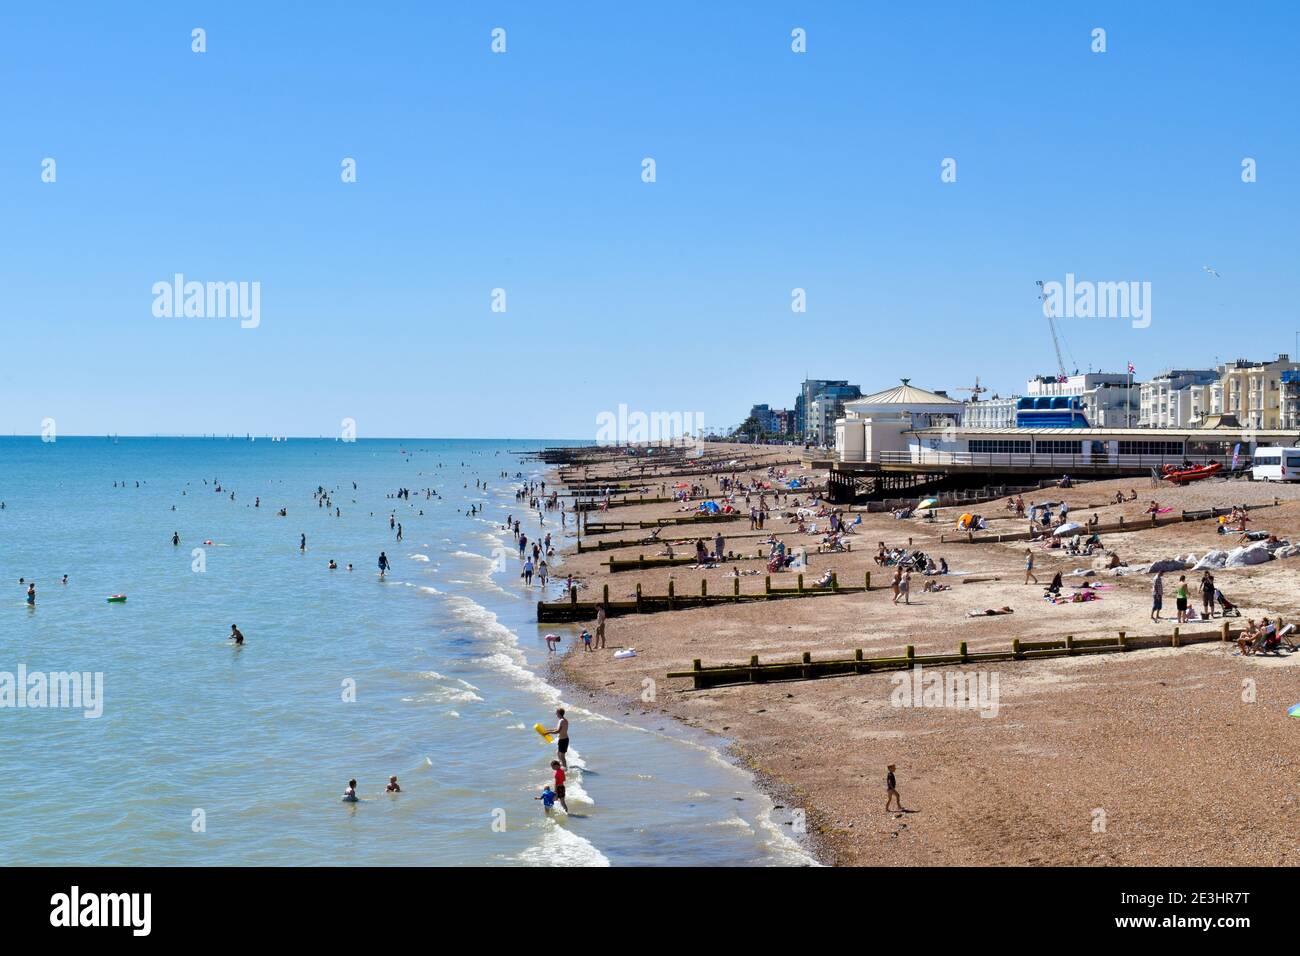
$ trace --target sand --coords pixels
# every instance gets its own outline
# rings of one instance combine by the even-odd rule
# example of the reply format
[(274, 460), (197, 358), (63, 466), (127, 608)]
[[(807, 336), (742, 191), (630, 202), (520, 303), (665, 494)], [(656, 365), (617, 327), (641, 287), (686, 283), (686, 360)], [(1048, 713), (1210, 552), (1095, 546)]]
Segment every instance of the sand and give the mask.
[[(1297, 800), (1296, 721), (1286, 718), (1286, 708), (1300, 700), (1300, 658), (1240, 657), (1223, 644), (941, 669), (945, 673), (972, 672), (997, 681), (996, 715), (966, 707), (900, 707), (890, 700), (900, 681), (887, 673), (693, 691), (690, 680), (665, 677), (699, 657), (705, 664), (813, 656), (892, 655), (911, 643), (918, 653), (951, 652), (964, 639), (972, 651), (1007, 647), (1011, 640), (1115, 635), (1169, 636), (1174, 622), (1150, 623), (1149, 575), (1094, 576), (1109, 587), (1096, 602), (1060, 605), (1044, 602), (1041, 587), (1023, 584), (1024, 544), (939, 543), (961, 509), (943, 509), (936, 524), (865, 513), (850, 554), (809, 554), (808, 581), (830, 566), (847, 585), (872, 569), (875, 591), (609, 619), (606, 652), (572, 651), (556, 663), (563, 678), (599, 702), (641, 714), (657, 712), (715, 733), (793, 809), (805, 810), (813, 839), (825, 861), (841, 864), (1277, 865), (1291, 862)], [(1073, 517), (1139, 521), (1152, 496), (1176, 512), (1244, 502), (1262, 506), (1251, 526), (1300, 542), (1300, 488), (1218, 480), (1175, 489), (1129, 480), (1092, 483), (1024, 498), (1071, 502)], [(567, 556), (563, 567), (590, 585), (584, 599), (609, 582), (612, 596), (664, 592), (670, 578), (679, 593), (697, 593), (703, 577), (712, 593), (730, 593), (730, 568), (703, 571), (675, 568), (609, 574), (600, 562), (653, 550), (641, 546)], [(1300, 619), (1300, 557), (1215, 574), (1220, 586), (1248, 615)], [(981, 580), (922, 595), (923, 577), (914, 574), (911, 606), (891, 604), (888, 575), (872, 563), (877, 541), (900, 545), (907, 540)], [(1131, 564), (1235, 545), (1208, 520), (1102, 536), (1105, 545)], [(708, 543), (719, 528), (734, 551), (759, 548), (745, 521), (689, 529)], [(1054, 571), (1087, 568), (1090, 560), (1035, 549), (1036, 575), (1045, 585)], [(884, 812), (884, 774), (895, 763), (905, 813)], [(612, 509), (608, 521), (674, 515), (673, 504)], [(993, 532), (1026, 527), (992, 501), (975, 508), (990, 519)], [(816, 547), (817, 537), (797, 535), (768, 520), (788, 546)], [(970, 619), (967, 609), (1012, 606), (1013, 615)], [(1117, 488), (1137, 490), (1139, 501), (1109, 506)], [(1166, 617), (1172, 617), (1176, 574), (1166, 575)], [(740, 578), (745, 591), (762, 591), (762, 574)], [(635, 647), (635, 659), (614, 660), (613, 650)], [(628, 529), (604, 537), (629, 540), (641, 533)], [(774, 576), (773, 586), (793, 584), (789, 573)], [(1217, 619), (1184, 630), (1217, 629)]]

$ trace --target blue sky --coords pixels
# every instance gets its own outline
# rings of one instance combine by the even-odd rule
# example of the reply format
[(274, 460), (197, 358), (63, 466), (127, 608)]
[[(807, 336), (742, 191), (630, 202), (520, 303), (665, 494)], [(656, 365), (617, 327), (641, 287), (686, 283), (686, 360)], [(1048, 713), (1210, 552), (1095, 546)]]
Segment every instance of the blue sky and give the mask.
[[(1033, 280), (1151, 281), (1152, 326), (1134, 330), (1126, 320), (1062, 320), (1073, 366), (1153, 371), (1292, 350), (1300, 323), (1296, 233), (1300, 200), (1295, 5), (864, 3), (287, 3), (221, 2), (5, 8), (0, 15), (0, 294), (0, 432), (36, 433), (49, 416), (62, 434), (337, 434), (341, 418), (355, 418), (358, 436), (594, 437), (596, 414), (617, 408), (701, 412), (709, 425), (735, 424), (755, 401), (789, 406), (802, 377), (847, 378), (873, 390), (905, 376), (934, 389), (982, 382), (1006, 393), (1056, 366)], [(151, 286), (179, 272), (199, 281), (260, 281), (261, 326), (242, 330), (234, 320), (155, 318)], [(356, 158), (358, 183), (340, 182), (342, 158)], [(1257, 159), (1258, 182), (1241, 183), (1242, 157)], [(957, 183), (939, 181), (943, 158), (957, 159)], [(790, 51), (792, 28), (807, 30), (807, 54)], [(808, 312), (791, 312), (792, 288), (807, 289)], [(507, 53), (490, 52), (492, 28), (506, 29)], [(1092, 28), (1107, 30), (1107, 52), (1090, 52)], [(207, 53), (191, 52), (192, 28), (207, 30)], [(491, 289), (506, 289), (507, 313), (491, 312)], [(641, 182), (642, 158), (656, 159), (657, 182)], [(57, 182), (41, 182), (43, 158), (57, 160)]]

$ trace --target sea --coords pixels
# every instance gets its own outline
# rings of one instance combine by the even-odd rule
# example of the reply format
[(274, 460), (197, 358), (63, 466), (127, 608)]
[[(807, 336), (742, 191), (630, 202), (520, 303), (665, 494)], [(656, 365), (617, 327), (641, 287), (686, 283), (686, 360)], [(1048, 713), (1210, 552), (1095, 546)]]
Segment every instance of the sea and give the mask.
[[(221, 438), (7, 437), (0, 441), (0, 765), (8, 798), (0, 823), (0, 865), (444, 865), (471, 866), (809, 865), (815, 861), (792, 834), (791, 819), (722, 753), (719, 740), (693, 735), (668, 718), (603, 707), (548, 680), (545, 645), (535, 617), (540, 588), (525, 586), (506, 516), (519, 516), (530, 539), (554, 536), (553, 576), (564, 576), (559, 514), (530, 512), (514, 495), (523, 480), (548, 477), (530, 453), (559, 442), (518, 441)], [(533, 728), (554, 725), (556, 706), (566, 706), (571, 725), (569, 813), (544, 814), (539, 799), (555, 751)], [(356, 803), (341, 800), (351, 778), (358, 781)], [(54, 675), (85, 674), (79, 689)], [(562, 647), (571, 647), (574, 628), (561, 625)], [(381, 579), (376, 566), (382, 551), (392, 567)], [(242, 647), (229, 640), (232, 623), (246, 636)], [(395, 773), (402, 792), (384, 792)]]

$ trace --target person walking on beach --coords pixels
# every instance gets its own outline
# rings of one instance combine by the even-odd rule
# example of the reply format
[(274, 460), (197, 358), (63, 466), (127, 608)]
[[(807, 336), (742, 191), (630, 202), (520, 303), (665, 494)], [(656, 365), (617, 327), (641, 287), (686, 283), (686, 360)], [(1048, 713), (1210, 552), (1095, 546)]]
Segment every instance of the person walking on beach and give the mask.
[(559, 762), (567, 769), (567, 751), (569, 747), (569, 722), (566, 716), (564, 708), (557, 708), (556, 712), (557, 720), (557, 725), (551, 732), (557, 739), (557, 749)]
[(1152, 582), (1152, 608), (1150, 618), (1152, 622), (1160, 622), (1161, 619), (1160, 614), (1163, 604), (1163, 571), (1158, 571)]
[(910, 589), (911, 569), (909, 568), (904, 570), (899, 585), (899, 590), (905, 605), (910, 605)]
[(1189, 596), (1189, 591), (1186, 581), (1185, 575), (1180, 575), (1178, 581), (1178, 585), (1176, 589), (1176, 598), (1177, 620), (1178, 624), (1183, 624), (1187, 623), (1187, 616)]
[(606, 609), (604, 603), (601, 603), (597, 609), (595, 641), (595, 648), (602, 649), (606, 647), (605, 631), (606, 621)]
[(531, 558), (525, 559), (525, 563), (521, 575), (524, 578), (526, 586), (531, 586), (531, 582), (534, 571), (534, 567)]
[(383, 578), (390, 567), (390, 564), (385, 552), (381, 551), (378, 561), (379, 576)]
[(891, 588), (893, 596), (892, 603), (897, 604), (901, 593), (902, 569), (902, 565), (896, 565), (894, 575), (891, 584)]
[(1039, 583), (1036, 577), (1033, 573), (1034, 563), (1034, 558), (1031, 548), (1025, 548), (1025, 579), (1024, 584), (1028, 585), (1031, 581), (1035, 584)]
[(897, 810), (902, 812), (901, 799), (896, 787), (895, 765), (891, 764), (887, 766), (886, 786), (887, 796), (885, 811), (889, 813), (891, 802), (897, 802)]

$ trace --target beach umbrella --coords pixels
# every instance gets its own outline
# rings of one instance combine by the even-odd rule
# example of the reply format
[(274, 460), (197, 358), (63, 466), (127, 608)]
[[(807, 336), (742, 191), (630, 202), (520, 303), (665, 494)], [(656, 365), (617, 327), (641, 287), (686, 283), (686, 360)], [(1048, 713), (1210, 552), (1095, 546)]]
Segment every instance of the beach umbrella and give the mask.
[(1294, 718), (1300, 718), (1300, 703), (1297, 703), (1289, 708), (1287, 712), (1288, 716)]
[(938, 504), (938, 499), (933, 497), (928, 497), (921, 500), (916, 507), (917, 510), (926, 509), (934, 507)]
[(1061, 525), (1054, 530), (1053, 535), (1058, 536), (1072, 534), (1082, 530), (1084, 526), (1077, 522), (1068, 522)]

